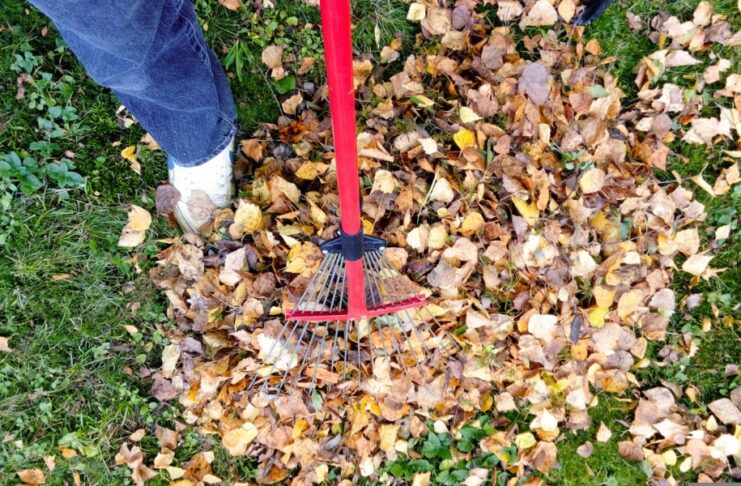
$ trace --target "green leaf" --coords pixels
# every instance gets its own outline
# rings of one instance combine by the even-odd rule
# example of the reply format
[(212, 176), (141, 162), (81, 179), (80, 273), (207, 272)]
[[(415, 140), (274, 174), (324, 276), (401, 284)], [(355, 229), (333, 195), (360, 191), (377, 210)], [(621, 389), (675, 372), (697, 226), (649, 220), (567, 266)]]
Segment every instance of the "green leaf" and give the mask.
[(277, 92), (282, 95), (296, 88), (296, 78), (293, 76), (287, 76), (282, 78), (274, 83)]
[(605, 88), (603, 86), (599, 85), (593, 85), (590, 90), (592, 97), (596, 98), (600, 98), (607, 97), (609, 94)]
[(42, 187), (42, 183), (34, 174), (28, 173), (19, 180), (21, 191), (26, 194), (31, 194), (35, 192)]

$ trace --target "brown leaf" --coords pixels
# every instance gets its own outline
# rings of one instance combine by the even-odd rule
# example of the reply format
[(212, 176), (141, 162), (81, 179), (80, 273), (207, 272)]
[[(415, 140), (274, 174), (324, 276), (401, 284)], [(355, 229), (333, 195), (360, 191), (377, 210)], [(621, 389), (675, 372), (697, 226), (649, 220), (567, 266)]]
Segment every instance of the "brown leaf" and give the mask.
[(727, 398), (722, 398), (708, 404), (708, 408), (712, 411), (714, 415), (724, 423), (730, 425), (737, 425), (741, 424), (741, 412), (736, 405), (734, 405), (732, 401)]
[(239, 9), (242, 5), (240, 0), (219, 0), (219, 3), (223, 6), (230, 10), (235, 11)]
[(622, 441), (618, 443), (618, 451), (621, 457), (631, 461), (642, 461), (644, 458), (644, 454), (641, 446), (631, 441)]
[(174, 186), (170, 184), (162, 184), (157, 187), (155, 195), (155, 201), (156, 211), (158, 215), (164, 215), (173, 212), (181, 196), (179, 190)]
[(261, 56), (262, 62), (267, 66), (272, 69), (280, 68), (282, 64), (282, 58), (284, 47), (282, 46), (270, 45), (263, 50)]
[(32, 469), (28, 469), (17, 472), (18, 477), (26, 484), (31, 485), (40, 485), (46, 483), (46, 479), (42, 471), (37, 468)]
[[(549, 97), (548, 72), (545, 66), (538, 62), (527, 64), (523, 70), (518, 83), (518, 91), (527, 95), (533, 103), (540, 105), (545, 104)], [(546, 3), (545, 0), (539, 0)]]
[(255, 161), (260, 162), (263, 158), (263, 147), (259, 140), (253, 139), (249, 139), (240, 141), (240, 147), (243, 154), (248, 157)]

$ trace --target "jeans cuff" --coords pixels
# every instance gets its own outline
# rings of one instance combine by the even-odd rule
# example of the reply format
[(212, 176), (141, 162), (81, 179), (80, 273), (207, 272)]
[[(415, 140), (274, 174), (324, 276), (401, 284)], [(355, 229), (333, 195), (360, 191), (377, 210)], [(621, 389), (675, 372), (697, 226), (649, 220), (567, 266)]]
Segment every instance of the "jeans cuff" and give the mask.
[(185, 163), (178, 161), (171, 157), (168, 157), (168, 167), (172, 164), (184, 167), (196, 167), (204, 164), (218, 155), (233, 142), (237, 131), (236, 120), (230, 120), (221, 116), (220, 118), (222, 129), (218, 138), (220, 142), (213, 151), (203, 158)]

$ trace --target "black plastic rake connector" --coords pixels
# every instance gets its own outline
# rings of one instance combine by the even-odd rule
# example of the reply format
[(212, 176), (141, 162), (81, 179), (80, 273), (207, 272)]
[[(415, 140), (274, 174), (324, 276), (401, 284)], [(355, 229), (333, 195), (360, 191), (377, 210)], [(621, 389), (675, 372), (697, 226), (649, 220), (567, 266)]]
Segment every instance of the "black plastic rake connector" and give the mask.
[(339, 236), (325, 242), (320, 245), (320, 249), (323, 254), (340, 253), (347, 261), (356, 261), (361, 259), (366, 252), (375, 251), (383, 251), (387, 246), (387, 241), (381, 238), (364, 234), (362, 228), (357, 234), (350, 234), (344, 233), (341, 229)]

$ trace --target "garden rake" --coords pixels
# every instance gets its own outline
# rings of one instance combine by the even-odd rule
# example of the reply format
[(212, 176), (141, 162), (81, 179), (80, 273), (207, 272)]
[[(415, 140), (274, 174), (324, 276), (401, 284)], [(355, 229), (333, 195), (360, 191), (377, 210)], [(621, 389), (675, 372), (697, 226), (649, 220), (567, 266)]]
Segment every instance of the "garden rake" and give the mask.
[(377, 359), (390, 360), (382, 363), (407, 371), (409, 367), (443, 355), (458, 343), (449, 335), (427, 306), (425, 295), (384, 257), (386, 240), (364, 234), (361, 219), (359, 176), (357, 156), (355, 106), (353, 79), (349, 0), (321, 0), (321, 13), (331, 117), (334, 139), (340, 209), (341, 228), (337, 237), (320, 245), (323, 260), (293, 310), (286, 313), (287, 321), (276, 337), (269, 338), (259, 357), (265, 365), (255, 374), (248, 390), (262, 377), (261, 391), (280, 392), (289, 381), (293, 386), (314, 389), (318, 384), (359, 383), (363, 375), (371, 374)]

